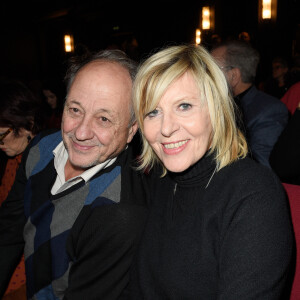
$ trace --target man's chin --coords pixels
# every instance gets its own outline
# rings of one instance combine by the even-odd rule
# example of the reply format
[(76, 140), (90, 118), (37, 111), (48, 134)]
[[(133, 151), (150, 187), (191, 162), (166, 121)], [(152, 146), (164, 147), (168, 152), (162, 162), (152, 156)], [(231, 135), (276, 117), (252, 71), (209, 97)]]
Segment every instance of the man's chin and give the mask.
[(81, 161), (81, 162), (74, 161), (70, 160), (71, 164), (74, 168), (83, 170), (84, 171), (92, 167), (93, 167), (99, 163), (97, 162), (87, 162), (85, 163)]

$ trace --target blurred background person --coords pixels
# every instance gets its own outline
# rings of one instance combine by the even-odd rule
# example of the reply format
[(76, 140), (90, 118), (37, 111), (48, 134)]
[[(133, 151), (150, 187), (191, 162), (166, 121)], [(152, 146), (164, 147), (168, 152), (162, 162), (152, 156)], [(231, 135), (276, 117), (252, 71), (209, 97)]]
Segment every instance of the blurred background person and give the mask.
[(65, 97), (65, 93), (64, 89), (63, 84), (55, 80), (51, 79), (52, 80), (47, 80), (43, 82), (42, 89), (42, 96), (45, 101), (44, 101), (46, 113), (46, 125), (45, 123), (46, 128), (52, 128), (61, 129), (61, 123), (63, 110), (63, 106)]
[(265, 92), (275, 97), (280, 99), (285, 93), (287, 91), (291, 84), (291, 82), (289, 74), (289, 64), (287, 59), (283, 57), (277, 56), (279, 57), (275, 57), (272, 61), (272, 73), (271, 75), (266, 81), (261, 88)]
[(260, 163), (270, 168), (269, 161), (269, 156), (272, 149), (279, 136), (286, 125), (289, 117), (287, 108), (279, 99), (257, 89), (255, 85), (256, 72), (260, 57), (259, 52), (247, 42), (236, 40), (230, 40), (212, 49), (211, 53), (215, 59), (225, 76), (229, 85), (235, 101), (242, 116), (238, 120), (239, 126), (244, 133), (247, 140), (251, 157)]
[[(40, 102), (26, 85), (20, 81), (8, 79), (0, 79), (0, 137), (1, 163), (0, 205), (5, 200), (13, 184), (18, 167), (23, 153), (34, 136), (43, 129), (44, 121)], [(22, 257), (20, 262), (15, 271), (11, 279), (3, 299), (16, 299), (21, 300), (26, 298), (24, 257)]]

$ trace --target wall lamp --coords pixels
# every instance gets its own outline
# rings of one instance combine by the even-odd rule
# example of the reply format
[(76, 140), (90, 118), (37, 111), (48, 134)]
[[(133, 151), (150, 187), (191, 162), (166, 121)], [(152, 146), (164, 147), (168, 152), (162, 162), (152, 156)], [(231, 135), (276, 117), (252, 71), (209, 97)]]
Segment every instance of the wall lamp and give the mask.
[(271, 19), (271, 8), (272, 0), (263, 0), (262, 7), (262, 19)]
[(195, 36), (195, 41), (198, 46), (201, 42), (201, 33), (200, 29), (196, 29)]
[(64, 42), (65, 48), (65, 52), (74, 52), (74, 40), (72, 35), (64, 35)]
[(210, 21), (210, 17), (211, 13), (210, 12), (210, 8), (208, 7), (203, 7), (202, 10), (202, 28), (203, 30), (210, 29), (211, 27)]
[(209, 6), (204, 6), (206, 7), (202, 7), (201, 16), (201, 26), (202, 30), (210, 30), (214, 29), (214, 8)]
[(276, 21), (277, 15), (277, 0), (260, 0), (259, 3), (259, 19), (263, 20), (267, 20)]

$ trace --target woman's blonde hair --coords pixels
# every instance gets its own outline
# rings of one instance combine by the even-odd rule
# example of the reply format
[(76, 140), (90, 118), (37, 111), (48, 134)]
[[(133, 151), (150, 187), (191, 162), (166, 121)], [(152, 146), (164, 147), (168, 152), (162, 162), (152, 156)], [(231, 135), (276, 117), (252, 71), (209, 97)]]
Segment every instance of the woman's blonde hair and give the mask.
[[(139, 169), (151, 169), (156, 162), (161, 162), (145, 138), (143, 124), (145, 116), (157, 107), (158, 103), (170, 84), (187, 72), (192, 74), (201, 93), (203, 102), (207, 104), (212, 125), (212, 138), (211, 142), (210, 153), (215, 153), (215, 158), (218, 170), (238, 159), (246, 156), (248, 151), (246, 140), (240, 130), (237, 128), (234, 111), (234, 103), (231, 95), (229, 91), (225, 76), (206, 49), (201, 46), (190, 44), (192, 45), (185, 45), (173, 46), (163, 49), (149, 57), (140, 67), (134, 83), (133, 102), (134, 109), (143, 141), (143, 150), (140, 159), (140, 164)], [(167, 170), (164, 167), (164, 175)]]

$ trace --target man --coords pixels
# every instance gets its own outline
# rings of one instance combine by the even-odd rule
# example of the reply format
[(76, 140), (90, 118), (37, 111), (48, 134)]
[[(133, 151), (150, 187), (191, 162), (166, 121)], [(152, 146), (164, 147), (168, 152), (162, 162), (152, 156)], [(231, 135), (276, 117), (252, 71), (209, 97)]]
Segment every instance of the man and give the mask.
[(270, 168), (269, 161), (269, 156), (272, 149), (280, 134), (288, 122), (288, 112), (286, 107), (279, 99), (257, 90), (254, 84), (257, 68), (259, 61), (259, 53), (248, 43), (233, 40), (235, 41), (229, 41), (212, 49), (211, 53), (216, 60), (226, 77), (235, 100), (242, 114), (240, 125), (241, 129), (244, 131), (249, 144), (250, 152), (253, 158), (260, 163)]
[(132, 81), (135, 75), (136, 65), (120, 51), (112, 50), (98, 53), (81, 60), (74, 60), (67, 73), (67, 95), (63, 114), (61, 131), (36, 137), (23, 157), (13, 188), (0, 209), (0, 271), (1, 292), (3, 293), (10, 276), (24, 249), (28, 299), (118, 299), (126, 294), (131, 261), (146, 216), (146, 185), (141, 174), (135, 171), (130, 143), (137, 129), (131, 104)]

